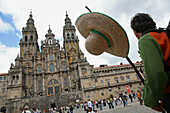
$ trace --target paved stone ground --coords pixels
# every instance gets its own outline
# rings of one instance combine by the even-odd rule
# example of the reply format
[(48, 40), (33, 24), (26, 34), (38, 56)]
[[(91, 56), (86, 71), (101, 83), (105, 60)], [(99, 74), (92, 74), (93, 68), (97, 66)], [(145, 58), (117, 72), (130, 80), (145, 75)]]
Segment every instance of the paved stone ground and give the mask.
[[(98, 107), (97, 109), (98, 113), (159, 113), (143, 105), (140, 105), (138, 101), (136, 99), (136, 101), (132, 103), (128, 102), (128, 106), (124, 107), (123, 104), (119, 103), (118, 106), (113, 105), (115, 106), (114, 109), (109, 109), (109, 107), (107, 106), (103, 107), (103, 109), (101, 112)], [(81, 108), (77, 110), (74, 110), (74, 113), (87, 113)]]

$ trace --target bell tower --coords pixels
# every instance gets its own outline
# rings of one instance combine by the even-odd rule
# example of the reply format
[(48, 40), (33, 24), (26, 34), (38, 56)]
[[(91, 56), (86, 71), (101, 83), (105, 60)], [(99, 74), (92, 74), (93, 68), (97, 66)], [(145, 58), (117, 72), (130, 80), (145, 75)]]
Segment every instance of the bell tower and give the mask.
[(66, 13), (65, 24), (63, 28), (63, 35), (64, 39), (63, 46), (66, 52), (66, 56), (68, 56), (68, 62), (71, 63), (77, 61), (78, 61), (79, 57), (79, 40), (77, 36), (76, 35), (76, 30), (74, 25), (73, 27), (71, 20), (68, 16), (67, 11)]
[(38, 41), (38, 35), (36, 29), (34, 25), (34, 21), (33, 19), (32, 12), (31, 10), (29, 17), (28, 21), (27, 19), (26, 27), (23, 27), (22, 30), (22, 39), (21, 39), (19, 44), (20, 46), (20, 54), (21, 58), (23, 58), (25, 60), (30, 60), (31, 56), (32, 56), (36, 55), (39, 50)]

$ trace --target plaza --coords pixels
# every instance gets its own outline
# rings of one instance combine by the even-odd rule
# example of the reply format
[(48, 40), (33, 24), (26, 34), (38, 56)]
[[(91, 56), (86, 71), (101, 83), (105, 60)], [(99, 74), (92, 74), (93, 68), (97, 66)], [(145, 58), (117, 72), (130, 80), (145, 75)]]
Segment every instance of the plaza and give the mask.
[[(109, 109), (108, 105), (104, 106), (102, 112), (98, 107), (97, 109), (98, 113), (159, 113), (155, 111), (150, 108), (149, 108), (144, 105), (140, 105), (139, 101), (138, 101), (136, 98), (132, 104), (129, 100), (128, 103), (129, 104), (125, 107), (123, 106), (123, 102), (122, 104), (120, 103), (119, 102), (118, 106), (115, 106), (114, 104), (114, 109)], [(77, 110), (74, 110), (74, 113), (87, 113), (81, 108)]]

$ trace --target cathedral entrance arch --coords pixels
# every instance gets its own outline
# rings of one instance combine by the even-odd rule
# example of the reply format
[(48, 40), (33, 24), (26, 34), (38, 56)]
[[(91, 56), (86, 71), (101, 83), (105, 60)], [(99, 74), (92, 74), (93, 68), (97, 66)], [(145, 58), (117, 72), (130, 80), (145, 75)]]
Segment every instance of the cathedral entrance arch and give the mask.
[(48, 88), (48, 95), (56, 95), (60, 93), (59, 88), (60, 90), (59, 83), (57, 80), (53, 79), (49, 81), (47, 86)]
[(3, 113), (6, 113), (6, 107), (3, 106), (0, 111)]

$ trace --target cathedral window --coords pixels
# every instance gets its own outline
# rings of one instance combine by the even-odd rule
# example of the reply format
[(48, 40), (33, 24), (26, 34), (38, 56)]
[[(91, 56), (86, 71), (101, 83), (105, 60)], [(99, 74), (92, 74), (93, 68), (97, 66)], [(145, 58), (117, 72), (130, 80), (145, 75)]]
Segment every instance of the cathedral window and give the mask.
[(122, 79), (120, 80), (124, 80), (124, 76), (119, 77)]
[(53, 44), (52, 39), (49, 39), (48, 42), (48, 44)]
[(50, 72), (54, 72), (54, 64), (50, 64)]
[(5, 92), (5, 88), (2, 88), (2, 94), (6, 93)]
[(17, 74), (16, 79), (19, 80), (19, 76)]
[(33, 41), (33, 36), (32, 37), (31, 35), (30, 40)]
[(110, 82), (108, 80), (107, 85), (110, 86)]
[(38, 72), (40, 75), (41, 71), (41, 68), (39, 66), (38, 68)]
[(115, 79), (116, 83), (119, 83), (118, 78), (117, 76)]
[(64, 78), (64, 86), (67, 87), (68, 87), (68, 79), (66, 78)]
[(54, 80), (54, 84), (59, 84), (57, 80)]
[(55, 95), (59, 93), (59, 82), (56, 80), (50, 80), (48, 83), (48, 95), (55, 94)]
[(53, 87), (48, 87), (48, 95), (49, 95), (53, 94)]
[(55, 94), (58, 94), (59, 92), (59, 86), (55, 86), (54, 89), (55, 87)]
[(48, 85), (52, 85), (53, 83), (51, 79), (48, 83)]
[(6, 85), (6, 83), (3, 83), (3, 87), (7, 86)]
[(53, 54), (50, 54), (49, 57), (49, 61), (52, 61), (53, 59)]
[(69, 33), (68, 35), (67, 33), (67, 39), (71, 38), (70, 37)]
[(74, 34), (72, 34), (72, 39), (74, 39)]
[(25, 42), (27, 42), (27, 36), (25, 36)]
[(39, 81), (38, 83), (38, 87), (39, 91), (42, 91), (42, 81)]

